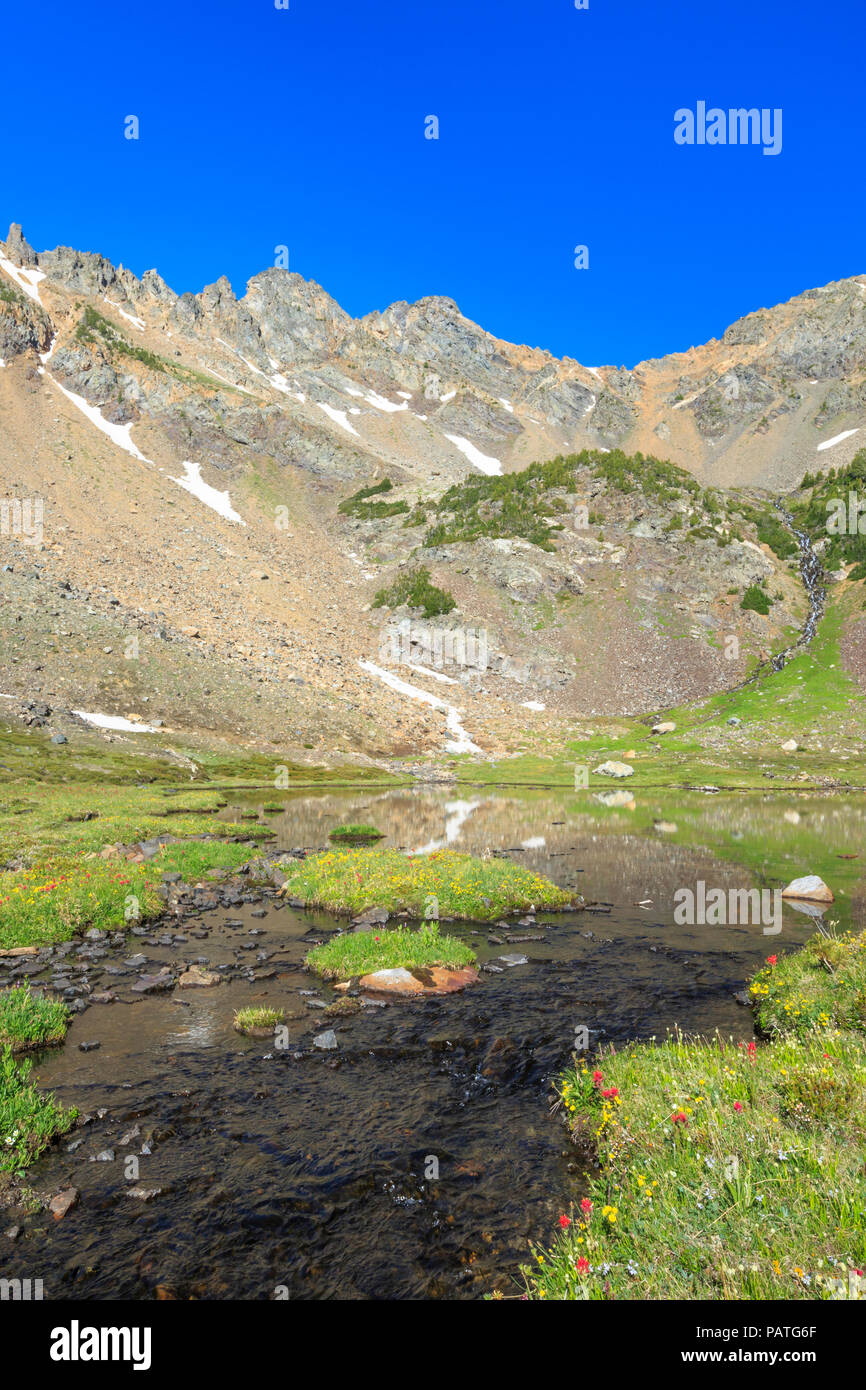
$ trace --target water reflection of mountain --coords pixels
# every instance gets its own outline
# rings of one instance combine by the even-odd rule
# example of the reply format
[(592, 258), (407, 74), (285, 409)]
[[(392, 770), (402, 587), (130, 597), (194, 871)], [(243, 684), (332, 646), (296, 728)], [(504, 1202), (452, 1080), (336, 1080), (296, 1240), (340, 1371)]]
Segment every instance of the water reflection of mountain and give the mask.
[[(866, 799), (792, 795), (712, 796), (639, 792), (619, 805), (605, 805), (590, 793), (575, 794), (467, 787), (438, 789), (415, 787), (383, 792), (310, 793), (286, 798), (284, 813), (266, 815), (281, 848), (323, 848), (333, 827), (350, 822), (374, 823), (385, 835), (382, 845), (422, 854), (446, 848), (475, 854), (501, 852), (594, 900), (628, 906), (650, 900), (649, 911), (668, 915), (677, 888), (694, 886), (699, 878), (711, 889), (778, 887), (799, 874), (818, 871), (838, 894), (831, 916), (843, 925), (866, 925), (866, 888), (858, 856), (866, 838)], [(784, 919), (798, 937), (815, 923), (786, 905)], [(263, 807), (259, 796), (228, 808), (224, 816)]]

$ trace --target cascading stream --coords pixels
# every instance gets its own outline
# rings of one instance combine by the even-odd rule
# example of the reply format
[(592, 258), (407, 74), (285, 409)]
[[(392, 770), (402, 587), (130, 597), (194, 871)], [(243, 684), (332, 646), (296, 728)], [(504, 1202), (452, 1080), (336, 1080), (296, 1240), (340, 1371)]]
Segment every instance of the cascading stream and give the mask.
[(824, 610), (827, 592), (825, 571), (807, 532), (797, 529), (790, 513), (777, 501), (775, 506), (798, 542), (800, 562), (800, 571), (809, 602), (809, 612), (799, 637), (796, 642), (772, 659), (772, 669), (778, 671), (784, 667), (793, 654), (809, 644), (813, 639)]

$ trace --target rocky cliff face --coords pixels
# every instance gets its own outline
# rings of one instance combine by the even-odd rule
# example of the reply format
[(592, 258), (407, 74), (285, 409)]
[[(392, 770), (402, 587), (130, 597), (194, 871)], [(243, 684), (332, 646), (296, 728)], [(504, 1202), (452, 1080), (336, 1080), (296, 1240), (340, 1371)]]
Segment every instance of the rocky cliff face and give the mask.
[[(206, 375), (220, 394), (217, 413), (230, 422), (250, 411), (238, 397), (247, 396), (263, 419), (276, 406), (291, 436), (293, 459), (314, 471), (329, 466), (335, 452), (347, 451), (349, 470), (396, 464), (419, 477), (461, 477), (472, 465), (499, 472), (568, 449), (597, 446), (660, 453), (712, 484), (791, 488), (818, 460), (820, 443), (861, 426), (866, 390), (866, 276), (808, 291), (783, 306), (759, 310), (734, 323), (718, 341), (640, 364), (632, 371), (584, 368), (574, 361), (498, 340), (464, 317), (454, 301), (441, 297), (398, 303), (355, 322), (323, 289), (293, 273), (273, 268), (253, 277), (240, 300), (225, 277), (195, 294), (175, 295), (153, 270), (139, 279), (100, 256), (62, 248), (37, 254), (13, 225), (4, 252), (10, 265), (37, 270), (65, 299), (55, 303), (60, 339), (76, 328), (72, 297), (85, 295), (136, 349)], [(34, 350), (43, 327), (31, 312), (5, 315), (3, 345), (10, 358)], [(160, 416), (175, 397), (144, 380), (139, 394), (126, 381), (122, 389), (144, 415)], [(60, 359), (71, 381), (86, 391), (105, 340), (90, 334), (90, 363)], [(858, 444), (851, 434), (837, 449), (832, 461), (845, 462)], [(142, 377), (131, 359), (124, 375)]]
[[(307, 734), (314, 713), (333, 741), (370, 751), (441, 744), (453, 694), (442, 682), (424, 687), (434, 703), (391, 690), (358, 663), (376, 662), (388, 613), (370, 607), (378, 588), (423, 562), (458, 604), (446, 622), (489, 633), (488, 671), (451, 673), (481, 746), (494, 751), (523, 727), (527, 701), (547, 707), (532, 718), (650, 709), (728, 685), (802, 616), (804, 602), (792, 564), (761, 541), (753, 513), (739, 514), (727, 486), (788, 487), (821, 464), (845, 463), (866, 436), (866, 276), (840, 282), (742, 318), (718, 341), (626, 370), (594, 368), (497, 339), (464, 317), (453, 300), (434, 296), (353, 320), (319, 285), (275, 267), (253, 277), (240, 299), (224, 277), (196, 294), (176, 295), (153, 269), (139, 278), (97, 254), (64, 248), (36, 253), (15, 225), (0, 252), (0, 495), (45, 501), (45, 537), (6, 535), (0, 644), (28, 689), (81, 703), (158, 699), (168, 721), (194, 717), (197, 725), (252, 739), (278, 731), (281, 710)], [(520, 471), (533, 462), (586, 448), (668, 457), (700, 481), (651, 492), (588, 466), (575, 477), (592, 519), (580, 530), (567, 517), (550, 551), (541, 549), (518, 528), (428, 545), (425, 538), (448, 487)], [(118, 623), (153, 636), (153, 677), (117, 660)], [(66, 629), (82, 641), (77, 662), (34, 597), (40, 583), (63, 588)], [(384, 510), (340, 514), (338, 505), (351, 491), (387, 478), (391, 488)], [(766, 617), (738, 608), (743, 589), (762, 583), (775, 599)], [(111, 596), (113, 629), (102, 646), (94, 636), (93, 608)], [(556, 488), (536, 500), (561, 515), (575, 500)], [(478, 505), (485, 523), (513, 505), (493, 494)], [(19, 601), (24, 625), (40, 635), (27, 647), (10, 616)], [(742, 638), (739, 658), (727, 659), (721, 639), (734, 630)]]

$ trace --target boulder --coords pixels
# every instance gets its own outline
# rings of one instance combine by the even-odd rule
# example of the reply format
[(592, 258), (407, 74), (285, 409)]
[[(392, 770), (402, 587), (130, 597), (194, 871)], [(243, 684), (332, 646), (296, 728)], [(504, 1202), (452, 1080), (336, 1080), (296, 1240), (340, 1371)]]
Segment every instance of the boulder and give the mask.
[(797, 751), (798, 745), (794, 739), (788, 739), (781, 746), (782, 751), (790, 753)]
[(621, 779), (629, 777), (633, 775), (634, 771), (633, 767), (626, 763), (615, 760), (608, 760), (593, 769), (594, 774), (606, 776)]
[(478, 971), (472, 967), (452, 969), (441, 966), (432, 966), (410, 970), (403, 968), (384, 969), (361, 976), (359, 983), (361, 988), (377, 993), (418, 996), (442, 995), (459, 991), (478, 980)]
[(832, 903), (834, 899), (833, 893), (818, 875), (808, 875), (791, 881), (782, 891), (782, 898), (799, 899), (814, 902)]
[(674, 732), (676, 728), (676, 724), (672, 721), (662, 721), (652, 727), (652, 734), (663, 735), (669, 733)]
[(55, 1221), (60, 1221), (79, 1202), (79, 1191), (73, 1187), (63, 1190), (50, 1200), (48, 1207)]
[(221, 981), (218, 973), (206, 970), (199, 966), (193, 964), (189, 969), (180, 975), (177, 981), (178, 987), (182, 989), (199, 987), (203, 988), (218, 985)]
[(169, 969), (165, 968), (154, 975), (144, 974), (131, 986), (132, 992), (145, 994), (163, 991), (172, 988), (175, 982), (172, 974)]

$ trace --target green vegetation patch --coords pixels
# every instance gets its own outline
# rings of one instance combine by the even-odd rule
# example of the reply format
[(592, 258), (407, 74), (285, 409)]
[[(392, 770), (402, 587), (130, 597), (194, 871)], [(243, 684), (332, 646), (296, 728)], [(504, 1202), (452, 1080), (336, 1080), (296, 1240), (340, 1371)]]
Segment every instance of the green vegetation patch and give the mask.
[(284, 1019), (285, 1015), (283, 1009), (276, 1009), (260, 1006), (247, 1006), (235, 1012), (233, 1023), (235, 1030), (245, 1035), (252, 1036), (270, 1036), (274, 1030)]
[(393, 609), (405, 604), (414, 609), (422, 609), (426, 618), (448, 613), (456, 607), (456, 602), (451, 594), (432, 584), (429, 571), (424, 567), (416, 567), (397, 577), (391, 585), (378, 591), (373, 600), (373, 608), (386, 607)]
[(553, 489), (563, 489), (570, 494), (578, 492), (581, 479), (603, 478), (609, 486), (623, 493), (637, 491), (659, 502), (670, 502), (687, 495), (697, 497), (701, 491), (700, 484), (686, 471), (666, 461), (638, 453), (630, 456), (617, 449), (605, 454), (598, 450), (587, 450), (531, 465), (521, 471), (498, 476), (474, 477), (448, 489), (436, 503), (430, 503), (441, 519), (427, 531), (423, 544), (428, 547), (478, 539), (483, 536), (522, 538), (548, 551), (553, 550), (553, 538), (563, 525), (555, 519), (567, 509), (562, 499), (547, 496)]
[(155, 371), (165, 373), (168, 366), (166, 361), (150, 351), (133, 345), (116, 329), (115, 325), (97, 311), (90, 305), (86, 305), (83, 318), (76, 328), (76, 336), (79, 341), (88, 344), (93, 344), (100, 338), (106, 347), (142, 363)]
[(29, 984), (21, 987), (10, 988), (0, 991), (0, 1046), (10, 1045), (14, 1051), (34, 1050), (44, 1046), (58, 1045), (64, 1041), (69, 1021), (69, 1009), (62, 1001), (32, 995)]
[(390, 491), (393, 485), (387, 477), (379, 483), (362, 488), (340, 503), (338, 509), (339, 513), (367, 520), (384, 518), (395, 515), (409, 513), (409, 505), (404, 501), (387, 502), (370, 500)]
[(792, 512), (795, 522), (808, 532), (813, 542), (828, 541), (820, 559), (826, 570), (832, 571), (853, 563), (856, 569), (848, 576), (852, 581), (862, 581), (866, 576), (866, 518), (861, 531), (859, 508), (851, 502), (866, 506), (866, 448), (856, 453), (849, 466), (830, 469), (827, 475), (816, 479), (807, 474), (803, 481), (802, 488), (811, 487), (811, 494), (794, 505)]
[(105, 348), (137, 361), (154, 371), (166, 373), (187, 384), (200, 385), (214, 390), (241, 393), (241, 389), (223, 381), (219, 381), (205, 373), (170, 360), (129, 342), (111, 322), (88, 304), (76, 329), (76, 337), (81, 342), (91, 345), (100, 340)]
[(388, 930), (340, 934), (310, 952), (306, 958), (309, 965), (325, 978), (343, 980), (385, 969), (412, 969), (439, 965), (450, 969), (475, 964), (476, 953), (465, 943), (454, 937), (440, 934), (438, 922), (432, 921), (417, 929), (403, 928)]
[(594, 1066), (582, 1060), (559, 1080), (560, 1107), (575, 1140), (601, 1167), (585, 1175), (583, 1193), (562, 1217), (554, 1246), (536, 1251), (524, 1274), (530, 1298), (772, 1300), (856, 1297), (866, 1258), (866, 1172), (862, 1160), (866, 1116), (866, 1043), (860, 1023), (850, 1024), (866, 984), (866, 954), (863, 937), (818, 940), (782, 962), (772, 955), (750, 988), (774, 1040), (764, 1044), (673, 1037), (661, 1044), (634, 1044), (600, 1053)]
[(755, 1006), (758, 1024), (765, 1034), (776, 1036), (793, 1030), (801, 1034), (809, 1029), (826, 1029), (832, 1024), (840, 1028), (866, 1033), (866, 935), (829, 935), (822, 931), (810, 939), (803, 949), (768, 965), (756, 975), (750, 986), (750, 995)]
[(122, 930), (160, 915), (166, 907), (157, 890), (165, 872), (179, 872), (185, 880), (196, 880), (213, 868), (237, 868), (251, 857), (249, 846), (214, 840), (164, 846), (153, 859), (138, 865), (122, 859), (83, 858), (59, 855), (37, 861), (23, 869), (0, 873), (0, 949), (32, 945), (43, 945), (64, 941), (92, 927), (107, 931)]
[(576, 898), (541, 876), (503, 859), (484, 860), (444, 850), (428, 855), (406, 855), (394, 850), (357, 850), (332, 850), (308, 858), (291, 871), (282, 892), (333, 912), (355, 914), (371, 907), (383, 907), (393, 912), (404, 911), (417, 918), (434, 916), (491, 922), (510, 909), (566, 907)]
[(374, 826), (367, 824), (348, 824), (336, 828), (330, 832), (329, 839), (336, 842), (360, 843), (367, 841), (372, 841), (383, 838), (383, 833)]
[(743, 502), (737, 502), (733, 507), (744, 519), (755, 526), (759, 543), (766, 544), (782, 560), (798, 554), (798, 543), (773, 507), (769, 506), (762, 507)]
[(769, 614), (771, 603), (770, 598), (761, 586), (757, 584), (750, 584), (746, 590), (740, 604), (740, 609), (754, 611), (763, 616)]
[(41, 1094), (30, 1078), (32, 1063), (26, 1059), (16, 1064), (11, 1047), (5, 1046), (0, 1053), (0, 1172), (19, 1173), (45, 1150), (53, 1139), (69, 1130), (77, 1117), (77, 1109), (62, 1109), (51, 1094)]

